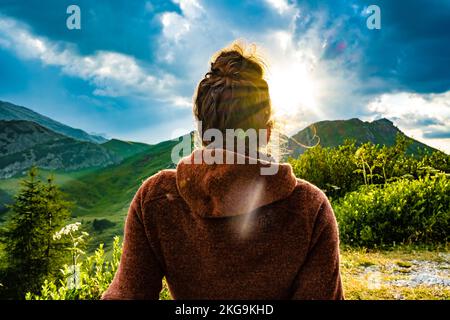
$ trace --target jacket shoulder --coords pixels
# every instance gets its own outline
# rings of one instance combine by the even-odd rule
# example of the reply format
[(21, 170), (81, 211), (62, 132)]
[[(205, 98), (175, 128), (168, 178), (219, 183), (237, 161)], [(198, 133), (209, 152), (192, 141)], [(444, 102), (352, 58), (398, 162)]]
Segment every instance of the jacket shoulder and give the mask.
[(328, 202), (328, 199), (325, 193), (319, 188), (313, 184), (305, 180), (297, 178), (297, 182), (295, 187), (293, 193), (296, 197), (300, 197), (303, 200), (308, 200), (312, 201), (313, 204), (317, 204), (319, 205), (323, 203), (324, 202)]
[(291, 212), (295, 213), (299, 218), (305, 218), (315, 220), (317, 216), (323, 207), (329, 207), (330, 205), (328, 198), (322, 190), (313, 184), (305, 180), (297, 178), (296, 185), (292, 193), (286, 200), (287, 209)]
[(176, 170), (170, 169), (165, 169), (167, 170), (162, 170), (143, 181), (143, 182), (138, 191), (138, 195), (139, 194), (144, 205), (149, 202), (163, 198), (177, 195), (176, 178)]

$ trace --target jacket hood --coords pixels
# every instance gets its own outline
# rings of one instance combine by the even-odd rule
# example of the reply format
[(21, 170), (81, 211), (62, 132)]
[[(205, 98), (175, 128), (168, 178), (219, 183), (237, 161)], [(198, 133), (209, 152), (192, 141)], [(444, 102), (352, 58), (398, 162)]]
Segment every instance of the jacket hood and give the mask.
[[(201, 149), (195, 151), (189, 156), (182, 159), (177, 166), (177, 187), (181, 196), (189, 206), (192, 212), (200, 217), (209, 218), (233, 216), (244, 214), (287, 197), (291, 194), (296, 185), (296, 179), (289, 164), (282, 164), (251, 158), (228, 150), (218, 149)], [(270, 167), (275, 169), (271, 175), (261, 175), (261, 169)], [(215, 163), (209, 164), (211, 159), (223, 159), (222, 164)], [(233, 159), (232, 164), (227, 164), (226, 159)]]

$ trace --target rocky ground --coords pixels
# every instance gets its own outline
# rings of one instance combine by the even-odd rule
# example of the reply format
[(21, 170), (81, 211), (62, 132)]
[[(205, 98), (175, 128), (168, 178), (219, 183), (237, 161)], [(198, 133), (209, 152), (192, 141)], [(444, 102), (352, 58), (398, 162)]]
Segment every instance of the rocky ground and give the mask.
[(400, 249), (401, 250), (385, 251), (342, 250), (342, 275), (347, 299), (394, 299), (398, 300), (411, 299), (450, 299), (450, 254), (446, 250), (439, 251)]

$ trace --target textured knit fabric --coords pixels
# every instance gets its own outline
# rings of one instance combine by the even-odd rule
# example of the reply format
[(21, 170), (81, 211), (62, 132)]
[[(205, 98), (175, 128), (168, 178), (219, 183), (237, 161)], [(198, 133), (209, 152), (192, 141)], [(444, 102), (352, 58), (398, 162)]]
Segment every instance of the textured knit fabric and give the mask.
[[(336, 220), (328, 199), (322, 191), (313, 185), (294, 176), (291, 166), (287, 164), (278, 164), (276, 175), (260, 175), (260, 169), (268, 164), (261, 161), (255, 164), (192, 164), (184, 163), (205, 151), (199, 150), (179, 163), (176, 170), (164, 170), (147, 179), (137, 192), (130, 206), (125, 228), (123, 253), (118, 270), (111, 285), (103, 295), (102, 299), (158, 299), (165, 275), (173, 299), (342, 299), (343, 295), (339, 269), (339, 244)], [(229, 155), (230, 151), (218, 151)], [(233, 154), (234, 159), (242, 156)]]

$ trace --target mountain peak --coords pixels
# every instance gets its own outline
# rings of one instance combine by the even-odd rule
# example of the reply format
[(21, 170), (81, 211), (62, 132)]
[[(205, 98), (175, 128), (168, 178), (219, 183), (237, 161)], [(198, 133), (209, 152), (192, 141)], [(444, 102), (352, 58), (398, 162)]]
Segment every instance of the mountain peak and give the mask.
[(384, 118), (382, 118), (372, 121), (372, 123), (377, 123), (389, 125), (394, 126), (394, 123), (390, 120), (386, 118), (382, 117)]
[(0, 120), (22, 120), (34, 122), (46, 128), (58, 133), (77, 140), (96, 143), (102, 143), (108, 141), (104, 137), (96, 135), (91, 135), (80, 129), (70, 127), (25, 107), (16, 105), (9, 102), (1, 101), (0, 99)]
[[(289, 139), (289, 144), (288, 149), (291, 150), (291, 155), (295, 157), (307, 150), (294, 141), (307, 145), (314, 145), (314, 141), (320, 140), (320, 145), (324, 147), (336, 147), (343, 144), (345, 140), (355, 140), (357, 144), (369, 142), (380, 145), (392, 146), (396, 140), (397, 134), (405, 135), (396, 127), (392, 121), (386, 118), (377, 119), (371, 122), (366, 122), (356, 118), (345, 120), (333, 120), (317, 122), (300, 131)], [(407, 149), (412, 153), (416, 152), (418, 147), (433, 150), (434, 149), (411, 138), (413, 142)]]

